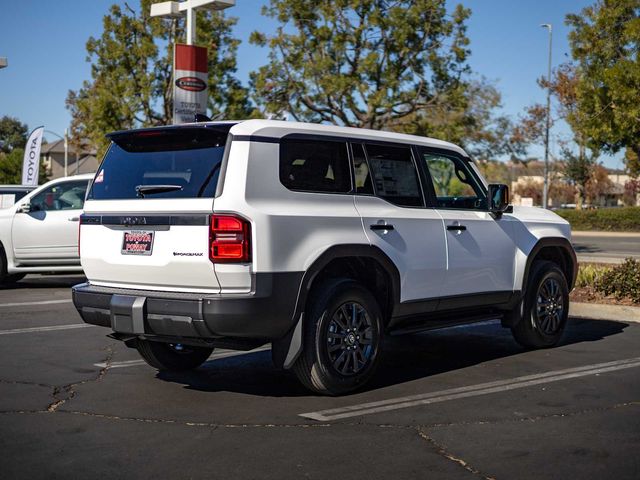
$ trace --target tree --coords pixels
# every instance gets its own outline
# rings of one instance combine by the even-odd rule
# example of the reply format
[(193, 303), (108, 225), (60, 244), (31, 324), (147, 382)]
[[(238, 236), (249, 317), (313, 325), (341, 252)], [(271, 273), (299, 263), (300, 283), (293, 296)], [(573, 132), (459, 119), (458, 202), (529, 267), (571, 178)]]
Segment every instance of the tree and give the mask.
[(450, 102), (437, 103), (429, 108), (422, 109), (401, 119), (390, 127), (394, 130), (417, 135), (433, 137), (455, 143), (463, 147), (475, 160), (486, 161), (504, 155), (523, 151), (522, 147), (513, 136), (514, 127), (508, 117), (496, 113), (501, 104), (501, 96), (498, 89), (483, 78), (460, 82), (459, 95), (450, 95)]
[(8, 153), (17, 148), (24, 148), (27, 141), (28, 131), (27, 124), (21, 123), (18, 119), (8, 116), (3, 116), (0, 120), (0, 152)]
[(623, 148), (628, 148), (637, 156), (640, 152), (640, 106), (637, 93), (640, 89), (640, 63), (637, 58), (640, 45), (640, 2), (636, 0), (598, 0), (595, 5), (584, 8), (579, 14), (571, 14), (566, 17), (566, 24), (573, 29), (569, 35), (572, 56), (576, 63), (577, 80), (576, 89), (576, 109), (567, 116), (570, 124), (579, 123), (591, 148), (613, 154)]
[(278, 20), (281, 24), (273, 37), (254, 31), (250, 42), (269, 48), (269, 63), (251, 74), (251, 84), (256, 99), (269, 112), (276, 114), (288, 113), (297, 120), (379, 129), (394, 125), (420, 110), (433, 109), (457, 100), (465, 91), (465, 75), (470, 71), (466, 61), (469, 51), (465, 23), (471, 12), (459, 5), (449, 14), (443, 0), (271, 0), (270, 5), (263, 8), (263, 14)]
[(587, 185), (586, 195), (592, 205), (600, 203), (600, 199), (609, 192), (610, 192), (613, 186), (613, 182), (609, 178), (608, 171), (604, 166), (597, 164), (592, 171), (591, 177)]
[(576, 208), (581, 209), (586, 196), (587, 188), (593, 174), (594, 168), (597, 164), (595, 155), (587, 155), (584, 149), (580, 149), (578, 155), (574, 154), (571, 150), (566, 147), (562, 149), (562, 156), (564, 160), (564, 174), (566, 178), (575, 184), (576, 188)]
[[(110, 131), (171, 123), (173, 104), (172, 67), (174, 42), (184, 38), (184, 23), (182, 19), (165, 20), (149, 16), (151, 0), (141, 0), (138, 12), (127, 6), (113, 5), (103, 20), (103, 32), (99, 38), (90, 37), (87, 43), (87, 61), (92, 62), (91, 81), (85, 81), (79, 91), (70, 91), (67, 98), (67, 107), (72, 115), (71, 133), (75, 143), (88, 139), (99, 148), (107, 144), (103, 136)], [(208, 47), (209, 93), (208, 107), (211, 117), (244, 118), (252, 114), (247, 91), (233, 75), (236, 70), (236, 52), (239, 41), (231, 36), (231, 30), (237, 19), (224, 16), (218, 12), (200, 10), (197, 14), (198, 43)]]
[(625, 151), (625, 164), (627, 172), (631, 178), (636, 179), (640, 176), (640, 158), (636, 152), (628, 147)]
[[(24, 154), (24, 148), (20, 147), (16, 147), (8, 153), (0, 152), (0, 184), (10, 184), (17, 185), (22, 183), (22, 174)], [(41, 158), (40, 160), (39, 177), (39, 185), (47, 182), (46, 169)]]

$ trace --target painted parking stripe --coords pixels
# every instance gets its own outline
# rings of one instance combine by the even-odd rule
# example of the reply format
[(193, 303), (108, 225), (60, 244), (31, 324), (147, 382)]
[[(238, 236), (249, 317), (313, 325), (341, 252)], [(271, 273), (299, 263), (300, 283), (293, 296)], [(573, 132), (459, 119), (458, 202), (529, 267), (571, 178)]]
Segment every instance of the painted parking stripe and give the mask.
[[(211, 355), (210, 360), (239, 356), (254, 353), (270, 350), (269, 344), (249, 351), (221, 350)], [(94, 364), (94, 366), (101, 368), (122, 368), (133, 367), (147, 364), (143, 359), (137, 359), (133, 360), (113, 362), (108, 365), (103, 362)]]
[(23, 306), (42, 305), (57, 304), (70, 303), (73, 301), (70, 299), (66, 299), (64, 300), (58, 300), (40, 301), (30, 302), (12, 303), (8, 303), (0, 304), (0, 307), (12, 307)]
[(85, 324), (71, 324), (67, 325), (48, 326), (40, 327), (36, 327), (15, 329), (5, 330), (0, 330), (0, 335), (6, 335), (26, 333), (31, 333), (51, 331), (66, 330), (93, 327), (93, 325)]
[(416, 395), (354, 405), (338, 408), (301, 414), (298, 416), (319, 421), (330, 421), (402, 409), (420, 405), (424, 405), (512, 390), (537, 385), (636, 367), (640, 367), (640, 357), (629, 359), (591, 365), (524, 376), (503, 380), (462, 387)]

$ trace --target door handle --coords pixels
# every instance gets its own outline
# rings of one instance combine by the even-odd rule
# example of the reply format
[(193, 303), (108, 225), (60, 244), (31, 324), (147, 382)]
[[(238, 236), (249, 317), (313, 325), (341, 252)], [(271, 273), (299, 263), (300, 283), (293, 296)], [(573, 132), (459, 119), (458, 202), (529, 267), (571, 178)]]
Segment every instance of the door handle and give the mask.
[(79, 217), (75, 216), (77, 217), (70, 217), (69, 216), (68, 221), (75, 222), (79, 221)]
[(446, 227), (448, 231), (464, 231), (468, 228), (466, 226), (462, 225), (447, 225), (447, 227)]
[(370, 229), (374, 231), (387, 230), (394, 230), (394, 226), (390, 224), (372, 224), (371, 226), (370, 224)]

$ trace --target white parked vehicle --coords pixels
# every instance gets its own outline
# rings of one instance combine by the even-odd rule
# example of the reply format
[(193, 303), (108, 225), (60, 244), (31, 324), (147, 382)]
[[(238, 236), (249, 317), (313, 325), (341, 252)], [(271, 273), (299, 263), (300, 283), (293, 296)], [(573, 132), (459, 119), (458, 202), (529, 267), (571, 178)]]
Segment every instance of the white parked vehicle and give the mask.
[(53, 180), (37, 188), (21, 198), (9, 208), (0, 209), (0, 284), (18, 281), (27, 274), (34, 273), (82, 272), (78, 251), (78, 226), (87, 188), (94, 174), (85, 174)]
[(237, 122), (202, 123), (110, 133), (111, 145), (88, 194), (81, 222), (81, 262), (89, 283), (74, 286), (72, 299), (85, 322), (108, 327), (116, 338), (137, 349), (149, 364), (162, 370), (195, 368), (207, 359), (215, 347), (249, 349), (271, 342), (275, 365), (292, 369), (307, 388), (324, 394), (339, 394), (361, 387), (372, 375), (379, 360), (383, 337), (498, 317), (526, 347), (548, 347), (559, 343), (566, 323), (577, 266), (568, 223), (549, 210), (509, 206), (506, 185), (488, 185), (462, 148), (442, 141), (387, 132), (278, 121), (252, 120)]

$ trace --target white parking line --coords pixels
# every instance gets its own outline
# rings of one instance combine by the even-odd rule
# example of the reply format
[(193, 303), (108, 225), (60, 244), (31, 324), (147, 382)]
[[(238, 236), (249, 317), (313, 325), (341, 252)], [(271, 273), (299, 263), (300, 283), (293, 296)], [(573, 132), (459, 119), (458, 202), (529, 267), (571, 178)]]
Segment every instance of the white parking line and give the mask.
[(0, 304), (0, 307), (12, 307), (23, 306), (42, 305), (55, 304), (70, 303), (73, 301), (70, 299), (66, 299), (64, 300), (60, 300), (40, 301), (30, 302), (12, 303), (8, 303)]
[(563, 380), (598, 374), (640, 366), (640, 357), (630, 359), (591, 365), (524, 376), (503, 380), (416, 395), (354, 405), (339, 408), (300, 414), (299, 416), (323, 422), (366, 415), (376, 413), (391, 411), (416, 406), (436, 403), (463, 398), (471, 397), (506, 391)]
[[(266, 345), (249, 351), (220, 350), (213, 353), (209, 359), (210, 360), (239, 356), (254, 353), (270, 350), (270, 345)], [(124, 368), (142, 365), (146, 365), (145, 361), (141, 359), (134, 360), (113, 362), (108, 365), (103, 362), (94, 364), (94, 366), (101, 368)]]
[(93, 325), (85, 324), (71, 324), (67, 325), (48, 326), (40, 327), (36, 327), (15, 329), (5, 330), (0, 330), (0, 335), (6, 335), (26, 333), (42, 332), (51, 331), (63, 330), (76, 329), (82, 328), (93, 327)]

